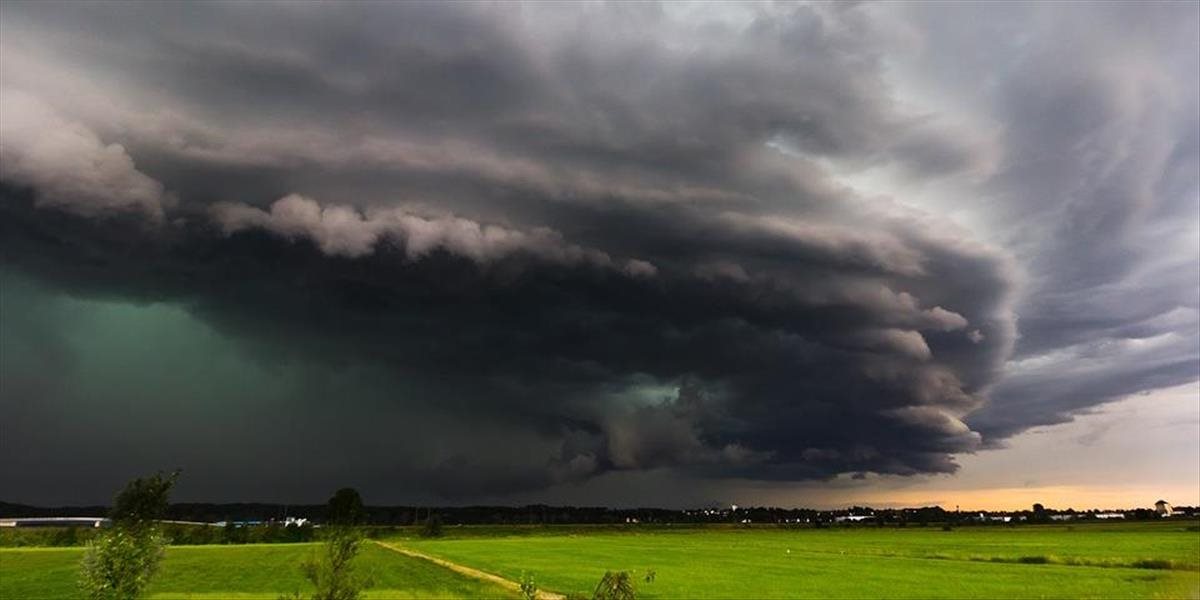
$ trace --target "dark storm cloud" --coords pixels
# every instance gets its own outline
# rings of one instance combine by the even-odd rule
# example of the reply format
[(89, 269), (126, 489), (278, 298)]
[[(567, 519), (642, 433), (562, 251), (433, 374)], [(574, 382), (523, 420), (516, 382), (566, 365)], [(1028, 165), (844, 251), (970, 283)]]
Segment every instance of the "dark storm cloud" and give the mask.
[[(5, 4), (3, 21), (0, 238), (7, 267), (72, 295), (180, 305), (267, 362), (377, 369), (405, 394), (378, 394), (359, 382), (333, 395), (301, 394), (294, 400), (300, 419), (340, 421), (350, 438), (378, 436), (377, 424), (336, 414), (374, 413), (420, 440), (402, 454), (349, 441), (333, 455), (365, 480), (395, 477), (458, 498), (539, 488), (617, 471), (676, 469), (702, 477), (795, 480), (865, 472), (905, 475), (955, 470), (952, 455), (982, 448), (981, 430), (999, 438), (1111, 397), (1195, 376), (1195, 356), (1130, 365), (1120, 386), (1085, 387), (1086, 369), (1058, 382), (1014, 362), (1011, 384), (1000, 378), (1017, 340), (1018, 263), (1005, 249), (901, 198), (865, 197), (841, 185), (827, 165), (858, 169), (893, 165), (915, 179), (987, 178), (988, 193), (1022, 200), (1036, 193), (1059, 199), (1058, 168), (1111, 174), (1066, 221), (1095, 218), (1094, 236), (1141, 230), (1128, 215), (1157, 211), (1154, 223), (1193, 210), (1195, 147), (1159, 123), (1153, 142), (1175, 146), (1155, 165), (1097, 164), (1094, 158), (1033, 173), (996, 156), (1029, 150), (1048, 119), (1019, 89), (1047, 78), (1022, 67), (999, 87), (997, 113), (1015, 115), (1003, 149), (985, 132), (909, 109), (894, 99), (885, 64), (896, 39), (886, 19), (863, 7), (732, 5), (710, 17), (681, 5), (538, 6), (405, 4), (328, 6), (252, 3), (190, 6)], [(1016, 254), (1036, 276), (1026, 304), (1040, 331), (1021, 339), (1022, 358), (1106, 336), (1144, 339), (1194, 326), (1196, 305), (1172, 300), (1193, 281), (1183, 273), (1196, 259), (1158, 265), (1160, 252), (1131, 240), (1102, 261), (1064, 233), (1017, 242)], [(1139, 264), (1161, 267), (1169, 294), (1118, 313), (1093, 288), (1129, 278)], [(1085, 293), (1097, 303), (1086, 312), (1064, 309)], [(1101, 105), (1100, 123), (1120, 117), (1123, 105)], [(1058, 277), (1087, 285), (1055, 287), (1041, 281)], [(1158, 189), (1145, 179), (1172, 164)], [(980, 411), (994, 387), (1004, 400)], [(395, 415), (420, 414), (427, 428)]]
[[(991, 117), (1005, 124), (1005, 159), (987, 185), (994, 202), (984, 212), (995, 221), (1028, 274), (1028, 288), (1019, 307), (1020, 339), (1008, 375), (994, 388), (990, 405), (970, 418), (971, 425), (997, 440), (1032, 426), (1069, 421), (1073, 413), (1137, 392), (1195, 381), (1200, 372), (1200, 96), (1185, 74), (1200, 69), (1198, 8), (1111, 2), (1093, 11), (1046, 5), (1033, 11), (1034, 20), (999, 6), (982, 9), (987, 19), (960, 6), (946, 11), (917, 10), (912, 15), (932, 47), (926, 51), (966, 101), (986, 106)], [(982, 69), (992, 73), (993, 85), (972, 89), (964, 79), (974, 80)]]

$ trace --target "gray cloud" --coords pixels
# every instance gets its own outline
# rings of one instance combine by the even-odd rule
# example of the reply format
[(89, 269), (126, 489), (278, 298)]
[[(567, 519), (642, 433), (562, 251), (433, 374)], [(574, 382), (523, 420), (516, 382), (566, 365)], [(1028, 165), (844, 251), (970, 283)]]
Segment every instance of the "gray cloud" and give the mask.
[(92, 130), (81, 124), (65, 119), (36, 98), (23, 93), (6, 91), (0, 98), (0, 152), (4, 157), (0, 175), (4, 180), (33, 187), (39, 191), (38, 205), (62, 209), (87, 217), (96, 217), (115, 212), (134, 212), (143, 214), (152, 222), (162, 221), (164, 211), (164, 190), (160, 183), (138, 171), (124, 148), (118, 144), (103, 144)]
[[(1185, 16), (1122, 36), (1143, 53), (1130, 62), (1110, 62), (1103, 43), (1060, 74), (1044, 60), (1081, 34), (1057, 12), (1016, 6), (972, 38), (922, 7), (729, 5), (709, 16), (680, 5), (519, 6), (407, 4), (387, 5), (200, 5), (177, 10), (150, 5), (3, 5), (1, 249), (11, 275), (72, 296), (180, 306), (266, 364), (368, 370), (406, 393), (376, 394), (364, 383), (295, 398), (302, 431), (323, 421), (344, 426), (343, 446), (322, 460), (350, 464), (363, 481), (412, 480), (454, 499), (507, 493), (654, 469), (711, 479), (801, 480), (864, 472), (905, 475), (956, 470), (953, 457), (1124, 394), (1196, 379), (1196, 260), (1149, 244), (1195, 245), (1196, 96), (1168, 77), (1195, 59), (1173, 52), (1196, 27), (1194, 10), (1163, 8)], [(997, 224), (983, 234), (930, 207), (913, 188), (886, 197), (854, 191), (837, 173), (895, 169), (909, 180), (962, 182), (965, 206)], [(378, 425), (343, 414), (370, 413), (414, 436), (407, 446), (368, 447)], [(896, 73), (949, 99), (935, 110), (900, 99)], [(976, 66), (972, 43), (1009, 45), (1005, 65)], [(1088, 17), (1118, 28), (1120, 8), (1094, 7)], [(202, 471), (228, 466), (229, 457), (186, 455)], [(1028, 28), (1030, 42), (1012, 42), (1008, 26)], [(403, 418), (410, 411), (433, 425), (424, 428)], [(943, 105), (975, 107), (966, 119)], [(968, 74), (989, 74), (981, 92)], [(268, 453), (251, 471), (270, 471)], [(46, 369), (67, 363), (46, 353)]]

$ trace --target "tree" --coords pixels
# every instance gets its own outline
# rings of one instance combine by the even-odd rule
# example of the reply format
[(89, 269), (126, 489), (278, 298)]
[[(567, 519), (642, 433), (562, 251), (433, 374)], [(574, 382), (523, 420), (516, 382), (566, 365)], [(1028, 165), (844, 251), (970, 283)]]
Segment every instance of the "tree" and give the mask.
[(357, 600), (361, 598), (365, 589), (370, 586), (370, 579), (356, 571), (354, 562), (360, 552), (363, 536), (359, 526), (366, 519), (363, 504), (357, 491), (351, 488), (344, 488), (337, 491), (328, 503), (328, 522), (326, 528), (326, 541), (323, 554), (305, 561), (302, 565), (303, 573), (316, 589), (312, 600)]
[(169, 506), (169, 494), (179, 476), (179, 470), (169, 474), (158, 473), (149, 477), (133, 479), (117, 494), (109, 516), (115, 524), (123, 524), (129, 526), (141, 526), (157, 522), (165, 516)]
[(80, 585), (85, 595), (95, 600), (130, 600), (140, 595), (156, 572), (163, 553), (165, 541), (158, 521), (165, 515), (169, 504), (169, 494), (178, 477), (179, 471), (168, 474), (158, 473), (153, 476), (131, 480), (117, 495), (110, 513), (111, 526), (91, 543), (85, 553), (81, 566)]
[(439, 513), (432, 513), (426, 520), (420, 534), (423, 537), (440, 537), (442, 534), (442, 521)]
[(624, 571), (613, 572), (607, 571), (593, 592), (593, 600), (635, 600), (636, 596), (633, 580), (628, 572)]
[(328, 521), (331, 525), (354, 526), (362, 524), (366, 517), (366, 512), (359, 493), (354, 488), (343, 488), (336, 491), (327, 504)]
[(1035, 503), (1032, 508), (1033, 512), (1033, 520), (1039, 522), (1048, 521), (1047, 511), (1041, 503)]

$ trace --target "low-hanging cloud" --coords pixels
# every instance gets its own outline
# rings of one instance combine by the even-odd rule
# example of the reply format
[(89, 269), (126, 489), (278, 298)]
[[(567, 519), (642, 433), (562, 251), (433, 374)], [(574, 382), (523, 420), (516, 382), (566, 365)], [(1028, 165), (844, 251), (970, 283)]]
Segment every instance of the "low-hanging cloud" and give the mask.
[[(606, 253), (566, 243), (557, 232), (543, 227), (523, 231), (492, 224), (484, 224), (451, 215), (425, 217), (397, 208), (370, 210), (364, 215), (352, 206), (336, 205), (323, 207), (315, 200), (294, 193), (272, 203), (269, 212), (245, 204), (218, 203), (212, 207), (212, 216), (227, 236), (251, 228), (260, 228), (288, 238), (305, 237), (315, 243), (326, 255), (356, 258), (371, 253), (381, 240), (393, 240), (403, 245), (405, 255), (411, 260), (417, 260), (435, 251), (442, 250), (485, 264), (519, 253), (525, 254), (547, 262), (569, 265), (587, 262), (598, 266), (613, 267), (615, 263)], [(657, 271), (650, 262), (629, 258), (621, 268), (630, 275), (651, 276)]]

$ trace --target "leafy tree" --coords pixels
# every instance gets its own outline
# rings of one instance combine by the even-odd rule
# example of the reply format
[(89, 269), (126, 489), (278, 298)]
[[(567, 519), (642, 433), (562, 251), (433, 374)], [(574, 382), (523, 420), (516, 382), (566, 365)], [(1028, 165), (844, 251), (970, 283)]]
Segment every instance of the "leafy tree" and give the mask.
[(102, 533), (89, 545), (82, 562), (80, 576), (80, 586), (85, 595), (94, 600), (130, 600), (140, 595), (156, 572), (162, 556), (165, 540), (158, 522), (165, 514), (169, 505), (169, 494), (179, 476), (179, 471), (170, 474), (158, 473), (153, 476), (131, 480), (117, 495), (110, 513), (111, 527)]
[(180, 473), (176, 471), (170, 474), (158, 473), (149, 477), (133, 479), (117, 495), (109, 516), (115, 524), (122, 524), (128, 526), (141, 526), (154, 523), (163, 518), (169, 507), (169, 495)]
[(1033, 520), (1039, 522), (1044, 522), (1049, 520), (1047, 512), (1044, 506), (1040, 503), (1035, 503), (1032, 507), (1033, 516)]
[(336, 491), (327, 503), (328, 522), (333, 525), (350, 526), (362, 525), (366, 518), (366, 512), (359, 493), (354, 488), (343, 488)]
[(593, 600), (635, 600), (636, 594), (633, 579), (627, 571), (606, 571), (593, 593)]
[(365, 519), (365, 511), (358, 492), (350, 488), (343, 488), (335, 493), (328, 503), (328, 519), (326, 541), (323, 553), (304, 562), (301, 566), (306, 578), (316, 587), (312, 600), (357, 600), (363, 597), (363, 591), (371, 585), (370, 578), (356, 571), (354, 562), (361, 550), (363, 535), (359, 526)]

